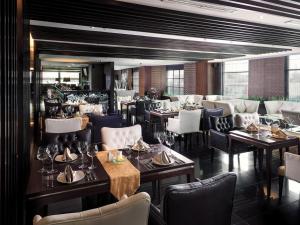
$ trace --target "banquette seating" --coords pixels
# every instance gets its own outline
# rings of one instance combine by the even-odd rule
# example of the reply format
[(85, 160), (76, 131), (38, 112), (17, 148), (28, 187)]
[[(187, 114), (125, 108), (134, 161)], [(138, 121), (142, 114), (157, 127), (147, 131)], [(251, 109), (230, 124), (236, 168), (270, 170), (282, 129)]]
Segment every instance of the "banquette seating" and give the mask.
[(80, 117), (74, 117), (76, 118), (62, 119), (53, 119), (49, 118), (45, 119), (45, 132), (48, 133), (64, 133), (77, 131), (82, 129), (82, 118)]

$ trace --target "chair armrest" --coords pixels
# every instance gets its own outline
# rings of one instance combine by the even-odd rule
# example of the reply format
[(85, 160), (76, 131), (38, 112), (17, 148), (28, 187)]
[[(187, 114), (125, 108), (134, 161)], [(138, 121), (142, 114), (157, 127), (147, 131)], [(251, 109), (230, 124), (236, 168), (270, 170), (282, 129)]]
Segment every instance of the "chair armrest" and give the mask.
[(219, 149), (225, 151), (226, 151), (228, 146), (228, 136), (225, 134), (215, 130), (211, 129), (210, 132), (209, 146), (213, 148)]
[(161, 214), (159, 209), (155, 206), (152, 203), (150, 206), (149, 218), (148, 221), (148, 225), (166, 225), (166, 223), (163, 218)]
[(285, 172), (285, 176), (290, 179), (294, 180), (298, 182), (300, 182), (300, 172), (299, 174), (300, 168), (300, 155), (293, 154), (288, 152), (285, 152), (284, 156), (285, 158), (285, 168), (286, 166)]

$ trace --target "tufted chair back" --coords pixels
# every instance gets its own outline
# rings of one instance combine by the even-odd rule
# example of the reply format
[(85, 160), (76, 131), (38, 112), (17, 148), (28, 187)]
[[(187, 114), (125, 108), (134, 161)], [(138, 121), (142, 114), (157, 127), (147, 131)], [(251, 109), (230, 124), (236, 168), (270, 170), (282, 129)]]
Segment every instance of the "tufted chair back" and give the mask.
[(61, 133), (74, 132), (80, 130), (81, 130), (82, 124), (82, 118), (80, 117), (74, 117), (76, 118), (62, 119), (51, 119), (49, 118), (45, 119), (45, 132), (50, 133)]
[(77, 150), (76, 146), (77, 142), (81, 141), (85, 141), (89, 143), (91, 143), (91, 129), (89, 128), (86, 129), (74, 132), (62, 133), (45, 133), (44, 135), (43, 142), (45, 145), (52, 144), (58, 144), (60, 153), (62, 153), (64, 149), (66, 146), (70, 146), (72, 152), (76, 152)]
[(227, 116), (220, 116), (222, 117), (212, 116), (210, 117), (211, 127), (211, 129), (215, 130), (222, 133), (229, 133), (233, 128), (233, 116), (231, 115)]
[(208, 179), (186, 184), (171, 185), (166, 189), (163, 204), (163, 215), (164, 219), (168, 225), (230, 225), (231, 223), (232, 210), (237, 176), (233, 173), (226, 173)]
[(239, 113), (235, 115), (235, 126), (239, 128), (245, 128), (251, 123), (255, 123), (255, 124), (259, 122), (259, 117), (258, 113)]
[(51, 117), (50, 109), (53, 107), (56, 107), (57, 109), (56, 113), (60, 112), (62, 108), (62, 104), (56, 100), (51, 101), (49, 100), (44, 100), (45, 108), (45, 117), (47, 118)]
[(103, 150), (121, 149), (126, 147), (126, 145), (132, 145), (142, 137), (142, 130), (140, 125), (135, 125), (130, 127), (116, 128), (112, 128), (104, 127), (101, 129), (102, 143)]
[(223, 114), (223, 108), (210, 109), (206, 108), (204, 109), (203, 110), (203, 129), (204, 131), (208, 131), (211, 128), (210, 119), (211, 116), (222, 116)]

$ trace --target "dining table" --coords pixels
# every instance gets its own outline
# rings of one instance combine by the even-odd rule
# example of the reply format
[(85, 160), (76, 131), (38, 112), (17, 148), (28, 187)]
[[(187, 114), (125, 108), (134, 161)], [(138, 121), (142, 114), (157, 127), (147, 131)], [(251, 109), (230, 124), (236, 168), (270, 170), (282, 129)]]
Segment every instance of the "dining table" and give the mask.
[[(35, 214), (47, 214), (46, 208), (49, 204), (75, 198), (82, 198), (100, 194), (109, 193), (110, 189), (110, 180), (108, 175), (102, 165), (98, 160), (94, 160), (95, 169), (91, 170), (84, 169), (85, 178), (75, 183), (67, 184), (59, 183), (57, 180), (57, 174), (51, 175), (38, 173), (38, 171), (41, 167), (41, 162), (35, 159), (31, 162), (29, 178), (26, 191), (26, 203), (29, 210), (28, 216), (31, 220)], [(140, 171), (140, 182), (142, 183), (159, 181), (166, 178), (185, 175), (188, 183), (194, 180), (194, 161), (191, 160), (177, 152), (163, 145), (155, 144), (150, 146), (150, 150), (145, 152), (137, 152), (130, 149), (121, 149), (125, 157), (130, 161), (132, 165)], [(158, 166), (152, 163), (152, 157), (163, 151), (168, 152), (174, 160), (173, 164), (165, 166)], [(81, 160), (79, 156), (78, 159), (68, 164), (75, 170), (80, 170)], [(64, 169), (67, 163), (61, 163), (55, 162), (54, 167), (60, 172), (64, 171)], [(86, 158), (86, 164), (90, 164), (90, 159)]]
[(120, 104), (120, 109), (121, 115), (123, 111), (123, 107), (126, 106), (126, 119), (127, 123), (130, 123), (129, 112), (130, 106), (134, 106), (136, 105), (136, 101), (132, 100), (133, 101), (121, 101)]

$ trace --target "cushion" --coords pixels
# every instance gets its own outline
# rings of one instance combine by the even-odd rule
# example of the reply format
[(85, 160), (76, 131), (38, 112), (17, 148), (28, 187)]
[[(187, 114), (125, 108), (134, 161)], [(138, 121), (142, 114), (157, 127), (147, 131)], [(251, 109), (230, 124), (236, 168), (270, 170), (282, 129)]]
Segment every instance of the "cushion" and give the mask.
[(244, 102), (245, 101), (240, 101), (239, 103), (235, 105), (235, 111), (239, 113), (244, 113), (246, 110), (246, 106)]

